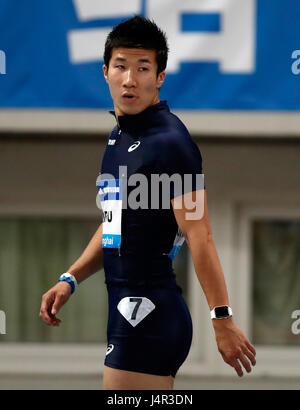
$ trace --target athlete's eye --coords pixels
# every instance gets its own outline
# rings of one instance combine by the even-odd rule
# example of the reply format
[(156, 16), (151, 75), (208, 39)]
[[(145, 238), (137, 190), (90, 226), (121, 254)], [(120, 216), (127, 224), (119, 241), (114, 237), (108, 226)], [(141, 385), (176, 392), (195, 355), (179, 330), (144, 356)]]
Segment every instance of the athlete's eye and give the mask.
[(148, 68), (146, 67), (139, 67), (139, 71), (148, 71)]
[(124, 65), (116, 65), (115, 68), (125, 69), (123, 68), (125, 68)]

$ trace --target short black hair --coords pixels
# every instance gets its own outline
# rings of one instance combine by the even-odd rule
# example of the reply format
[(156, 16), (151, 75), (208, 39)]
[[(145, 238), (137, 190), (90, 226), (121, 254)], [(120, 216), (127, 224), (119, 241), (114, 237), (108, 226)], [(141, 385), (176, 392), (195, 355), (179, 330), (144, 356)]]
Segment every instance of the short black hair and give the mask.
[(166, 35), (154, 22), (147, 18), (140, 16), (136, 16), (124, 21), (113, 27), (112, 31), (108, 34), (105, 45), (104, 56), (104, 63), (108, 68), (112, 53), (113, 48), (117, 47), (132, 48), (142, 48), (156, 51), (157, 73), (158, 74), (166, 69), (169, 49), (168, 47)]

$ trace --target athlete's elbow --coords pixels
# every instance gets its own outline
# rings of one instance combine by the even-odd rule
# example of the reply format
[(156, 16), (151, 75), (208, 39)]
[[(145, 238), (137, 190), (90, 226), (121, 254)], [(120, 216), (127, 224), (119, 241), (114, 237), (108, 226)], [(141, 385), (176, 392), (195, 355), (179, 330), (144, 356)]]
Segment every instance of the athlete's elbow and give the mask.
[(213, 242), (212, 232), (211, 231), (208, 227), (204, 225), (205, 226), (199, 226), (191, 227), (191, 229), (187, 230), (184, 234), (188, 246), (190, 246), (196, 243), (196, 244), (200, 246), (204, 246), (208, 245)]

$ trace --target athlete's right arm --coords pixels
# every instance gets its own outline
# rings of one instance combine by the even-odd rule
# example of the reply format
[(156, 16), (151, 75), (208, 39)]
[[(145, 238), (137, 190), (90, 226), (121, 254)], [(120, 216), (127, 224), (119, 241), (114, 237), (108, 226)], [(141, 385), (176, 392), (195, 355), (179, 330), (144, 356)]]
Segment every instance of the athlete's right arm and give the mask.
[[(87, 246), (81, 255), (66, 271), (75, 277), (78, 284), (93, 274), (102, 269), (103, 265), (102, 234), (102, 222)], [(61, 307), (67, 302), (71, 294), (71, 287), (68, 282), (63, 281), (58, 283), (45, 293), (42, 297), (40, 312), (41, 319), (47, 324), (51, 326), (58, 326), (61, 321), (56, 316)]]

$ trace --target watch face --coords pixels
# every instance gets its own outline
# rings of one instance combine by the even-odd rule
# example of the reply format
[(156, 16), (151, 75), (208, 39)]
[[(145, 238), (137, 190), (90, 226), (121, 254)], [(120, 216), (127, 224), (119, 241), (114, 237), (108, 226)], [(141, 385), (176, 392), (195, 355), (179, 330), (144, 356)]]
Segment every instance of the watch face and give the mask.
[(215, 307), (215, 310), (216, 318), (222, 318), (230, 316), (229, 311), (227, 306), (223, 306), (219, 307)]

